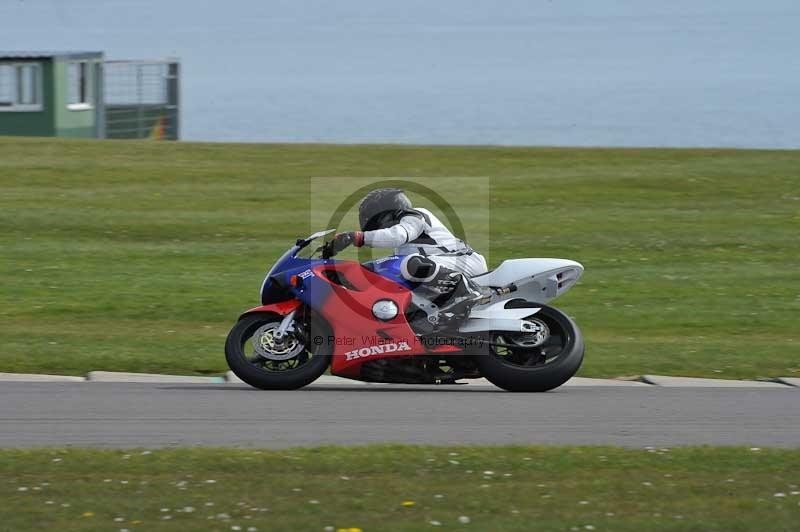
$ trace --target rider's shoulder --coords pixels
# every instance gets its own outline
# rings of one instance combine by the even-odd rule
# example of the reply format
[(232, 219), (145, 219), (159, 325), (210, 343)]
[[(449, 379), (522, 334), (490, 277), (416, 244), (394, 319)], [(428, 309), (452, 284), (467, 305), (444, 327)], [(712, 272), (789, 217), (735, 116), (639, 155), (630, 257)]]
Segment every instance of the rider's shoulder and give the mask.
[(432, 225), (430, 221), (435, 218), (429, 210), (422, 208), (415, 208), (408, 211), (403, 212), (403, 218), (409, 217), (424, 221), (428, 226)]

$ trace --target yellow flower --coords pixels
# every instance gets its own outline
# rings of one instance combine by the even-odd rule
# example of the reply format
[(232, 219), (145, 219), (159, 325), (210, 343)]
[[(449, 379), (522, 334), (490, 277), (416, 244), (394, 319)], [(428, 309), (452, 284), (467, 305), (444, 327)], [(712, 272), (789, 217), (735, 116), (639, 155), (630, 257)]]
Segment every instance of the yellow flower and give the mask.
[(415, 502), (413, 501), (404, 501), (400, 504), (405, 507), (411, 507), (415, 505)]
[(140, 524), (143, 522), (140, 520), (135, 520), (131, 521), (131, 524), (136, 525), (136, 524)]
[(94, 515), (94, 513), (92, 512), (85, 512), (81, 515), (86, 518), (93, 517)]

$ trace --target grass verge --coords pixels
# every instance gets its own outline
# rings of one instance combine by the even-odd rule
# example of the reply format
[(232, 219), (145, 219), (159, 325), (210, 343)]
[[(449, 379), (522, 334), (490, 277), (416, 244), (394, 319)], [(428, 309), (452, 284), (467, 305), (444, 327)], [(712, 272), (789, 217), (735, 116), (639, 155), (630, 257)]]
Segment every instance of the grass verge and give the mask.
[(231, 449), (179, 449), (144, 451), (36, 450), (0, 450), (0, 529), (9, 530), (280, 530), (360, 529), (365, 531), (470, 530), (698, 530), (706, 531), (795, 530), (800, 516), (800, 450), (696, 447), (630, 450), (608, 447), (453, 447), (369, 446), (348, 448), (332, 447), (278, 451)]
[[(225, 370), (222, 349), (225, 335), (240, 311), (257, 303), (257, 292), (266, 269), (297, 236), (309, 233), (310, 179), (317, 176), (425, 177), (431, 181), (456, 176), (486, 176), (490, 181), (490, 220), (476, 220), (489, 234), (491, 266), (506, 258), (533, 256), (573, 258), (587, 266), (585, 278), (556, 304), (575, 317), (586, 335), (587, 357), (580, 375), (594, 377), (651, 373), (730, 378), (790, 376), (800, 373), (800, 338), (795, 318), (800, 308), (800, 244), (800, 151), (436, 147), (408, 146), (247, 145), (2, 138), (0, 150), (0, 371), (82, 374), (91, 369), (216, 375)], [(447, 199), (467, 218), (478, 197), (456, 188)]]

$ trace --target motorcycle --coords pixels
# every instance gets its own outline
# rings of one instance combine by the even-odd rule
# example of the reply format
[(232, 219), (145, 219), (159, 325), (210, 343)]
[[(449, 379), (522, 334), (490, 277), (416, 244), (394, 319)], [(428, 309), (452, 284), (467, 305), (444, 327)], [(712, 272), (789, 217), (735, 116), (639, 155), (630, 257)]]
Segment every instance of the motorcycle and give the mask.
[[(495, 269), (470, 279), (489, 290), (491, 299), (466, 309), (461, 316), (448, 314), (446, 307), (419, 296), (400, 273), (401, 256), (392, 256), (366, 262), (335, 260), (332, 242), (323, 239), (335, 231), (328, 229), (298, 240), (270, 269), (261, 286), (261, 305), (243, 312), (227, 337), (225, 350), (228, 366), (243, 381), (259, 389), (284, 390), (301, 388), (313, 382), (329, 369), (332, 375), (369, 382), (416, 384), (455, 384), (458, 380), (484, 377), (499, 388), (515, 392), (543, 392), (560, 386), (577, 372), (584, 357), (584, 343), (579, 328), (568, 315), (546, 304), (571, 288), (584, 272), (581, 264), (572, 260), (541, 258), (510, 259), (503, 262)], [(311, 244), (321, 238), (324, 242), (315, 249)]]

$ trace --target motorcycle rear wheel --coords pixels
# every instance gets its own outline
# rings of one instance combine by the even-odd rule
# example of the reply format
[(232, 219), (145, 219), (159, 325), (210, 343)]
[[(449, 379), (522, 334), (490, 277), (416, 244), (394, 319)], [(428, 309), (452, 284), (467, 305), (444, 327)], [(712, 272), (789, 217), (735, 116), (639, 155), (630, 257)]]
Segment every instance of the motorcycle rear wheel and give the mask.
[[(474, 357), (477, 366), (482, 376), (500, 388), (514, 392), (544, 392), (559, 387), (575, 375), (580, 367), (584, 354), (584, 344), (581, 332), (573, 320), (557, 309), (543, 305), (535, 305), (540, 311), (530, 317), (544, 321), (549, 328), (550, 335), (543, 345), (535, 347), (506, 348), (490, 345), (486, 351)], [(497, 332), (490, 337), (492, 343), (508, 344), (513, 342), (507, 333)]]
[[(227, 363), (236, 376), (249, 385), (263, 390), (287, 390), (298, 389), (311, 383), (324, 373), (330, 364), (333, 346), (326, 342), (310, 347), (303, 344), (300, 352), (294, 358), (278, 361), (268, 360), (253, 354), (248, 354), (247, 342), (252, 340), (255, 333), (270, 329), (270, 324), (279, 324), (283, 316), (272, 313), (257, 313), (242, 317), (231, 330), (226, 341), (225, 350)], [(314, 331), (317, 335), (325, 325), (314, 324)]]

